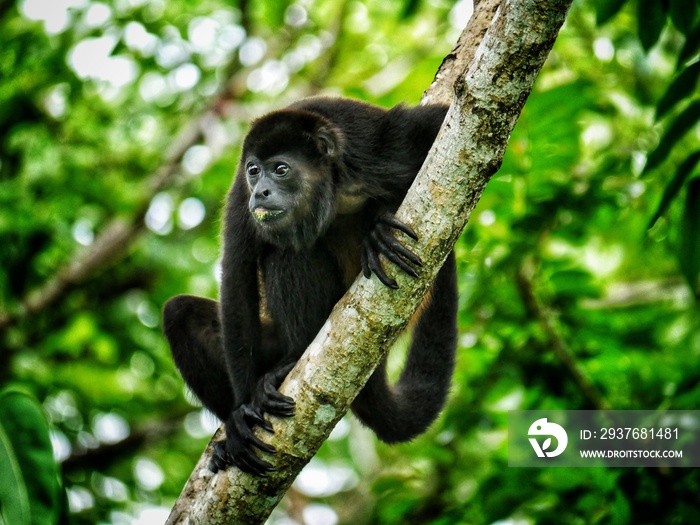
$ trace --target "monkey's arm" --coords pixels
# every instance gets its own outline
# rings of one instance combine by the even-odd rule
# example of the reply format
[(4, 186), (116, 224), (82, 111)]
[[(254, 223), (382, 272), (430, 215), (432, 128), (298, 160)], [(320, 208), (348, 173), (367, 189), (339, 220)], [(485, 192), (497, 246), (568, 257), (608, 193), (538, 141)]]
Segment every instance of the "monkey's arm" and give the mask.
[(243, 185), (245, 180), (237, 178), (230, 196), (226, 217), (226, 229), (224, 233), (224, 256), (222, 261), (221, 306), (222, 341), (224, 357), (234, 396), (232, 411), (225, 420), (227, 438), (225, 443), (218, 444), (211, 464), (215, 471), (232, 464), (248, 472), (263, 475), (272, 469), (271, 465), (257, 457), (253, 448), (272, 453), (275, 449), (257, 438), (252, 430), (257, 425), (271, 432), (271, 425), (263, 417), (263, 411), (281, 411), (280, 405), (293, 405), (293, 401), (276, 392), (277, 378), (266, 373), (276, 364), (266, 362), (266, 353), (260, 314), (260, 298), (258, 284), (258, 251), (247, 212), (246, 196)]
[[(363, 241), (362, 260), (363, 275), (368, 278), (373, 272), (387, 287), (396, 288), (398, 284), (384, 272), (379, 259), (380, 254), (411, 276), (416, 276), (416, 268), (422, 266), (421, 259), (395, 238), (391, 230), (399, 230), (415, 240), (417, 236), (411, 228), (395, 218), (394, 214), (402, 202), (422, 165), (440, 129), (448, 107), (439, 105), (418, 106), (411, 108), (400, 105), (388, 111), (371, 141), (377, 151), (377, 162), (371, 171), (361, 172), (362, 184), (372, 197), (367, 207), (374, 223)], [(384, 151), (390, 151), (392, 155), (384, 155)]]
[[(245, 235), (245, 224), (236, 225), (241, 231), (234, 231), (229, 225), (225, 234), (224, 245), (224, 255), (222, 261), (222, 277), (220, 291), (221, 308), (222, 342), (226, 366), (234, 392), (234, 409), (250, 400), (258, 378), (254, 375), (257, 368), (255, 360), (259, 358), (261, 345), (261, 325), (259, 315), (259, 297), (256, 252), (252, 247), (244, 248), (242, 239)], [(231, 217), (227, 217), (227, 225), (231, 224)]]
[[(213, 471), (222, 470), (232, 463), (249, 472), (258, 472), (266, 467), (249, 448), (254, 446), (263, 450), (272, 450), (269, 446), (255, 437), (251, 428), (256, 424), (269, 429), (269, 424), (250, 403), (240, 402), (247, 395), (242, 392), (234, 392), (232, 380), (234, 376), (229, 369), (234, 365), (241, 371), (250, 367), (246, 360), (225, 358), (218, 302), (207, 299), (183, 294), (169, 299), (164, 308), (164, 330), (169, 342), (174, 360), (186, 383), (204, 405), (226, 423), (228, 441), (217, 444), (210, 465)], [(267, 393), (265, 377), (257, 383), (262, 392), (258, 405), (264, 407)], [(255, 399), (249, 389), (247, 396)], [(274, 390), (278, 397), (282, 395)]]
[[(261, 330), (258, 309), (257, 269), (249, 253), (233, 251), (230, 257), (224, 256), (222, 267), (221, 306), (223, 351), (227, 370), (234, 396), (232, 412), (225, 418), (226, 441), (217, 444), (211, 465), (214, 471), (225, 469), (228, 465), (233, 464), (246, 471), (261, 474), (270, 470), (271, 466), (257, 457), (252, 447), (269, 452), (274, 452), (274, 448), (257, 438), (253, 431), (255, 424), (270, 430), (269, 425), (258, 408), (253, 405), (253, 395), (260, 378), (256, 376), (256, 360), (260, 354), (261, 340)], [(235, 246), (227, 245), (226, 249), (231, 250)]]

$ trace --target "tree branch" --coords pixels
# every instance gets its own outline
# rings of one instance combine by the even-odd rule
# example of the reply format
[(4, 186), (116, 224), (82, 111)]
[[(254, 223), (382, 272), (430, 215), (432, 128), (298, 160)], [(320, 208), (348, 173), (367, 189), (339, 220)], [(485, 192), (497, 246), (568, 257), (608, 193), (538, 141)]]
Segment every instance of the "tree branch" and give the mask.
[[(421, 275), (414, 279), (404, 275), (394, 275), (401, 288), (390, 292), (376, 279), (359, 278), (336, 306), (322, 329), (279, 390), (297, 400), (295, 418), (273, 421), (275, 435), (260, 433), (261, 438), (276, 446), (277, 454), (264, 457), (279, 469), (266, 478), (254, 478), (234, 468), (212, 475), (207, 466), (211, 444), (196, 466), (166, 524), (205, 523), (263, 523), (304, 465), (309, 461), (343, 415), (386, 351), (418, 306), (468, 220), (487, 182), (499, 167), (511, 132), (536, 78), (555, 40), (572, 0), (505, 0), (469, 65), (458, 77), (451, 106), (439, 135), (397, 216), (416, 230), (421, 238), (413, 248), (425, 263)], [(213, 439), (222, 439), (221, 428)]]
[(182, 426), (183, 415), (179, 414), (170, 418), (147, 424), (134, 430), (125, 438), (114, 443), (103, 444), (95, 448), (88, 449), (83, 452), (74, 453), (61, 463), (64, 474), (82, 469), (96, 470), (107, 468), (115, 462), (152, 443), (172, 435)]
[(452, 51), (444, 58), (436, 74), (433, 82), (424, 93), (420, 104), (445, 104), (450, 102), (452, 98), (454, 85), (460, 75), (464, 74), (486, 32), (490, 26), (502, 0), (483, 0), (474, 2), (474, 12)]
[(533, 276), (534, 272), (534, 262), (528, 257), (519, 269), (517, 276), (518, 287), (525, 306), (538, 321), (547, 337), (553, 353), (557, 357), (591, 405), (598, 410), (609, 410), (611, 407), (585, 373), (583, 369), (577, 361), (574, 353), (561, 333), (557, 322), (555, 313), (537, 297)]

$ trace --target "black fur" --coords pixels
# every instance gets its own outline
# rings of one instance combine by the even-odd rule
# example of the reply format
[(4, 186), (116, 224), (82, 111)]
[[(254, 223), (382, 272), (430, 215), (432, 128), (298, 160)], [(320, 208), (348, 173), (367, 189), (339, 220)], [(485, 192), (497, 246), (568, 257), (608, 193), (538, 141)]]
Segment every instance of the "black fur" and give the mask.
[[(273, 431), (263, 413), (284, 417), (292, 415), (295, 402), (276, 389), (320, 329), (331, 310), (361, 270), (368, 278), (373, 273), (390, 288), (397, 283), (383, 272), (379, 254), (414, 276), (421, 260), (395, 239), (392, 230), (398, 229), (415, 238), (415, 232), (392, 217), (424, 161), (441, 125), (447, 108), (440, 106), (381, 108), (349, 99), (311, 98), (255, 120), (245, 140), (241, 160), (226, 206), (220, 303), (190, 296), (177, 296), (165, 303), (164, 327), (176, 363), (189, 387), (226, 424), (227, 440), (218, 444), (212, 466), (215, 471), (233, 464), (246, 471), (262, 475), (273, 468), (254, 453), (254, 449), (275, 451), (252, 433), (254, 425)], [(351, 406), (357, 415), (386, 442), (405, 441), (424, 431), (439, 414), (447, 395), (453, 369), (456, 344), (457, 293), (454, 258), (450, 255), (422, 306), (403, 373), (394, 387), (388, 386), (383, 362)]]

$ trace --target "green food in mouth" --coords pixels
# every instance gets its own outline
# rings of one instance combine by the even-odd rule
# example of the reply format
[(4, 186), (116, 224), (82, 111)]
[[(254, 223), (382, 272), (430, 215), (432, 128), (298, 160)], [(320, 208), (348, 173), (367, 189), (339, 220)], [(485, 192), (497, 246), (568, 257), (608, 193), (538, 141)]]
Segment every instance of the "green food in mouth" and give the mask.
[(260, 207), (258, 207), (252, 212), (256, 220), (260, 222), (265, 222), (275, 218), (282, 214), (284, 210), (270, 210)]

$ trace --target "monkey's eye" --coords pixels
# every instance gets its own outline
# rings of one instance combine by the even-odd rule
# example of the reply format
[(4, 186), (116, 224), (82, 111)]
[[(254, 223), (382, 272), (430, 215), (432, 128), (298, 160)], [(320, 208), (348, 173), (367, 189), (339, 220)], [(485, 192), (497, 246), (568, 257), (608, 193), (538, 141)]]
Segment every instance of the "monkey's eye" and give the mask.
[(252, 176), (253, 177), (257, 176), (260, 172), (261, 170), (260, 168), (257, 164), (251, 163), (247, 165), (246, 169), (248, 176)]
[(289, 166), (283, 163), (281, 163), (276, 166), (274, 172), (277, 176), (282, 177), (286, 175), (289, 171)]

